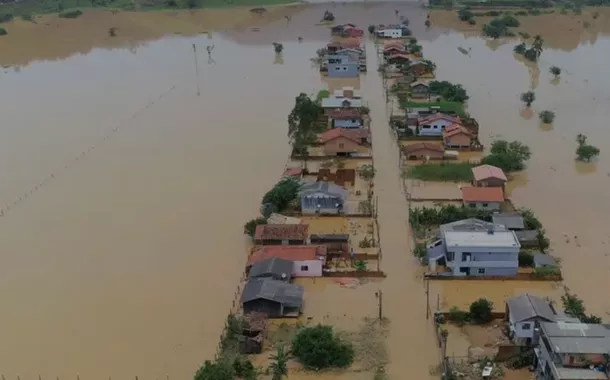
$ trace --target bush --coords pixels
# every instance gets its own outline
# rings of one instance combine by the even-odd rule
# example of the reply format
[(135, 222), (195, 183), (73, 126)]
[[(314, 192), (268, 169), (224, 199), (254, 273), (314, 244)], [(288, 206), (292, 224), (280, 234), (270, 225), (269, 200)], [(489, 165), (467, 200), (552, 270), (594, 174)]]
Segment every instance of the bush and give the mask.
[(519, 23), (518, 19), (513, 16), (509, 15), (505, 15), (501, 20), (507, 27), (519, 27), (520, 25), (520, 21)]
[(533, 255), (527, 252), (519, 252), (518, 258), (518, 262), (520, 267), (533, 267), (534, 265), (534, 259)]
[(232, 380), (236, 378), (236, 374), (234, 369), (231, 363), (227, 361), (221, 361), (213, 363), (207, 359), (202, 366), (197, 371), (194, 376), (194, 380)]
[(473, 18), (471, 18), (467, 20), (468, 24), (471, 25), (476, 25), (476, 20)]
[(413, 253), (415, 257), (420, 258), (424, 258), (426, 255), (427, 257), (427, 247), (425, 243), (417, 243), (414, 248)]
[(263, 217), (258, 217), (260, 218), (253, 219), (247, 222), (244, 226), (244, 234), (248, 235), (253, 238), (255, 233), (256, 227), (259, 225), (263, 225), (267, 224), (267, 219)]
[(507, 172), (511, 172), (523, 170), (525, 167), (525, 163), (531, 158), (531, 152), (529, 147), (518, 141), (509, 142), (505, 140), (497, 140), (492, 143), (490, 154), (486, 156), (482, 159), (481, 164), (486, 164), (498, 167)]
[(469, 321), (471, 316), (470, 315), (467, 311), (463, 311), (458, 308), (454, 306), (450, 310), (447, 316), (448, 320), (449, 320), (455, 323), (459, 326), (463, 326), (465, 324)]
[(58, 16), (61, 18), (76, 18), (82, 15), (83, 13), (82, 11), (77, 9), (78, 10), (70, 10), (61, 12)]
[(542, 224), (533, 212), (529, 209), (528, 209), (523, 208), (518, 210), (519, 214), (523, 217), (524, 221), (525, 228), (531, 230), (537, 230), (542, 228)]
[(0, 23), (7, 22), (11, 21), (14, 17), (13, 14), (9, 13), (0, 13)]
[(354, 356), (354, 350), (350, 343), (342, 341), (334, 332), (331, 326), (318, 325), (313, 327), (308, 327), (300, 330), (297, 334), (292, 343), (292, 353), (305, 367), (316, 370), (327, 368), (337, 367), (342, 368), (347, 367), (353, 362)]
[(466, 102), (469, 98), (466, 91), (461, 84), (453, 84), (447, 81), (431, 81), (429, 84), (429, 89), (431, 93), (440, 95), (445, 101), (457, 102), (462, 103)]
[(9, 33), (5, 30), (7, 29), (1, 28), (0, 28), (0, 36), (3, 36), (8, 34)]
[(499, 11), (491, 10), (493, 11), (488, 11), (483, 14), (486, 16), (496, 17), (501, 15), (501, 12)]
[(515, 12), (515, 15), (518, 16), (527, 16), (528, 14), (528, 12), (526, 11), (519, 11)]
[(555, 113), (552, 111), (548, 110), (544, 110), (539, 113), (539, 119), (544, 123), (549, 124), (553, 122), (555, 117)]
[(467, 207), (459, 207), (452, 205), (444, 205), (437, 208), (430, 208), (424, 207), (411, 209), (409, 213), (409, 222), (412, 227), (416, 229), (423, 228), (427, 228), (457, 221), (470, 218), (480, 219), (491, 223), (492, 217), (491, 219), (492, 212), (490, 211), (475, 209)]
[(467, 182), (472, 180), (472, 164), (468, 163), (443, 163), (439, 164), (433, 163), (427, 163), (411, 167), (407, 171), (407, 176), (410, 178), (432, 181), (462, 181)]
[(473, 321), (478, 324), (482, 324), (491, 322), (492, 318), (493, 303), (485, 298), (481, 298), (473, 302), (470, 306), (470, 315)]
[(269, 191), (265, 194), (262, 201), (263, 205), (270, 205), (270, 211), (279, 212), (285, 211), (293, 201), (297, 199), (299, 190), (301, 186), (299, 180), (291, 177), (286, 177), (281, 180)]
[(466, 8), (465, 8), (458, 11), (458, 16), (461, 21), (466, 21), (474, 17), (474, 15), (473, 13), (470, 9)]
[(535, 278), (546, 278), (557, 275), (560, 273), (559, 269), (556, 267), (543, 267), (539, 268), (535, 268), (534, 272), (532, 276)]

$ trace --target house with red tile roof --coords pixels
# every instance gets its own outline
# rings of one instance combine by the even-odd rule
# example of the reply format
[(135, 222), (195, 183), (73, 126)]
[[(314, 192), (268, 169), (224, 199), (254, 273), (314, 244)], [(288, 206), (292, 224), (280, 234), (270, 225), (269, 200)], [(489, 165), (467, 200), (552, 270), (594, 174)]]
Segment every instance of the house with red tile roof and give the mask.
[(258, 225), (256, 228), (254, 238), (254, 243), (260, 245), (303, 245), (308, 244), (309, 237), (307, 224), (268, 224), (264, 225)]
[(480, 165), (472, 169), (473, 179), (473, 185), (477, 187), (499, 187), (503, 188), (508, 180), (503, 170), (497, 167), (490, 165)]
[(417, 121), (418, 128), (418, 134), (422, 136), (442, 136), (443, 132), (445, 128), (453, 124), (461, 124), (459, 117), (437, 112), (423, 117), (419, 117)]
[(463, 148), (469, 148), (472, 144), (472, 140), (473, 136), (471, 132), (459, 123), (453, 123), (445, 128), (442, 134), (445, 147), (450, 148), (456, 149)]
[(368, 144), (370, 140), (370, 130), (362, 128), (353, 129), (336, 128), (329, 130), (320, 135), (319, 140), (325, 155), (330, 156), (347, 156), (356, 154), (362, 151), (363, 146)]
[(293, 263), (292, 270), (292, 277), (322, 277), (322, 269), (326, 261), (327, 247), (323, 245), (306, 245), (302, 246), (290, 245), (284, 246), (264, 246), (255, 248), (249, 256), (247, 263), (248, 268), (259, 263), (272, 259), (280, 259), (287, 260)]
[(331, 126), (334, 128), (361, 128), (363, 125), (363, 118), (360, 110), (355, 108), (339, 108), (328, 112), (328, 116), (331, 122)]
[(502, 187), (464, 187), (461, 189), (462, 193), (462, 199), (464, 207), (474, 208), (484, 210), (499, 211), (502, 203), (504, 202), (504, 192)]
[(444, 147), (438, 144), (424, 142), (403, 146), (403, 153), (405, 157), (409, 160), (440, 160), (444, 158), (445, 151)]

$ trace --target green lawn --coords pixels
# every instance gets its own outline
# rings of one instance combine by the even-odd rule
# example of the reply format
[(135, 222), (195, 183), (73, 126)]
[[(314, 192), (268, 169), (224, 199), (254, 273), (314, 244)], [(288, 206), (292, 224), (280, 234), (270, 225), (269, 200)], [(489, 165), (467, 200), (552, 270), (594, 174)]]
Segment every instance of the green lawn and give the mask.
[(439, 107), (441, 112), (454, 112), (460, 116), (466, 116), (466, 113), (463, 104), (456, 102), (443, 101), (437, 102), (416, 102), (402, 101), (400, 104), (402, 108)]
[(468, 182), (472, 180), (472, 174), (471, 170), (473, 165), (469, 163), (458, 163), (427, 163), (411, 167), (407, 171), (407, 176), (410, 178), (429, 181), (459, 181)]

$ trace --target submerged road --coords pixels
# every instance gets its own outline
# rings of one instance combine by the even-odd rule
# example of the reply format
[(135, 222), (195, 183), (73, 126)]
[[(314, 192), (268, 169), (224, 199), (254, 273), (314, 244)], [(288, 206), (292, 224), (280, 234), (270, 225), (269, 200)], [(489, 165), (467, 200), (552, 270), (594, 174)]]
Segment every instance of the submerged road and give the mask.
[(439, 362), (440, 355), (432, 322), (426, 319), (426, 297), (418, 261), (414, 259), (407, 228), (408, 218), (408, 209), (401, 183), (399, 162), (399, 150), (388, 124), (382, 79), (377, 72), (378, 62), (375, 45), (369, 40), (366, 45), (368, 73), (362, 77), (362, 93), (371, 110), (372, 124), (371, 125), (375, 167), (377, 171), (375, 179), (375, 193), (378, 198), (378, 216), (382, 254), (381, 268), (388, 274), (382, 285), (384, 316), (390, 320), (390, 328), (387, 340), (389, 359), (387, 373), (391, 379), (401, 379), (407, 377), (417, 379), (436, 378), (429, 373)]

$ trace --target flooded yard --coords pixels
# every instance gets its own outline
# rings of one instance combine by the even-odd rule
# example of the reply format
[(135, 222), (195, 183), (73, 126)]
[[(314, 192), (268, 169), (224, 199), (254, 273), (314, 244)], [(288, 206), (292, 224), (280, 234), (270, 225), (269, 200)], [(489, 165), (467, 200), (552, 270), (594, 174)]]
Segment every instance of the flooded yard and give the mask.
[[(426, 299), (419, 264), (411, 257), (406, 224), (408, 217), (398, 165), (398, 149), (385, 119), (387, 109), (379, 76), (372, 68), (358, 83), (321, 77), (309, 60), (328, 39), (328, 28), (315, 25), (326, 8), (331, 8), (339, 21), (364, 25), (393, 22), (395, 8), (410, 19), (413, 32), (423, 46), (426, 58), (438, 63), (437, 78), (463, 84), (469, 93), (468, 110), (479, 121), (484, 146), (499, 137), (524, 141), (534, 152), (527, 169), (508, 187), (515, 205), (535, 210), (551, 239), (553, 252), (561, 258), (566, 284), (585, 301), (588, 311), (608, 319), (610, 302), (598, 299), (596, 289), (610, 287), (610, 236), (607, 232), (610, 144), (605, 126), (609, 116), (610, 78), (604, 73), (610, 45), (608, 17), (604, 11), (585, 31), (581, 16), (534, 16), (523, 22), (523, 30), (544, 35), (545, 49), (537, 68), (514, 57), (512, 50), (517, 40), (488, 41), (433, 12), (433, 27), (425, 29), (426, 11), (410, 4), (374, 4), (318, 5), (276, 8), (261, 17), (242, 10), (130, 13), (93, 12), (75, 20), (41, 17), (36, 24), (19, 21), (6, 25), (10, 35), (0, 38), (0, 111), (4, 117), (0, 135), (0, 202), (4, 211), (0, 220), (0, 245), (5, 264), (0, 271), (0, 297), (4, 306), (0, 366), (7, 378), (62, 378), (105, 379), (109, 377), (190, 378), (202, 361), (212, 357), (244, 265), (248, 241), (242, 234), (243, 223), (258, 213), (261, 196), (280, 178), (290, 152), (286, 134), (286, 118), (299, 92), (314, 94), (322, 88), (337, 89), (347, 85), (361, 89), (371, 110), (380, 230), (386, 279), (357, 284), (307, 279), (304, 321), (331, 323), (348, 332), (360, 331), (364, 318), (378, 313), (376, 291), (384, 290), (383, 312), (390, 320), (387, 342), (390, 378), (408, 372), (417, 378), (431, 378), (430, 367), (438, 363), (438, 351), (430, 321), (425, 320)], [(443, 308), (464, 307), (483, 294), (500, 309), (506, 296), (527, 292), (556, 299), (560, 287), (546, 282), (439, 281), (431, 283), (431, 305)], [(603, 151), (597, 162), (586, 164), (574, 162), (575, 134), (583, 133)], [(349, 219), (347, 224), (312, 221), (312, 229), (352, 230), (356, 240), (369, 233), (368, 219)], [(415, 189), (421, 197), (456, 191), (457, 185), (425, 184)], [(518, 94), (532, 88), (538, 97), (530, 111), (524, 111)], [(552, 128), (540, 125), (536, 114), (546, 108), (558, 114)], [(371, 379), (371, 373), (324, 373), (325, 379)], [(378, 67), (373, 44), (367, 40), (368, 68)], [(356, 169), (371, 159), (349, 159), (344, 167)], [(559, 82), (548, 72), (551, 64), (564, 70)], [(282, 59), (275, 56), (271, 42), (284, 43)], [(310, 379), (317, 375), (295, 371), (289, 378)], [(310, 160), (307, 168), (316, 173), (320, 161)], [(118, 38), (108, 37), (110, 27), (118, 27)], [(468, 56), (458, 52), (458, 45), (471, 50)], [(209, 58), (205, 50), (209, 44), (215, 46)]]

